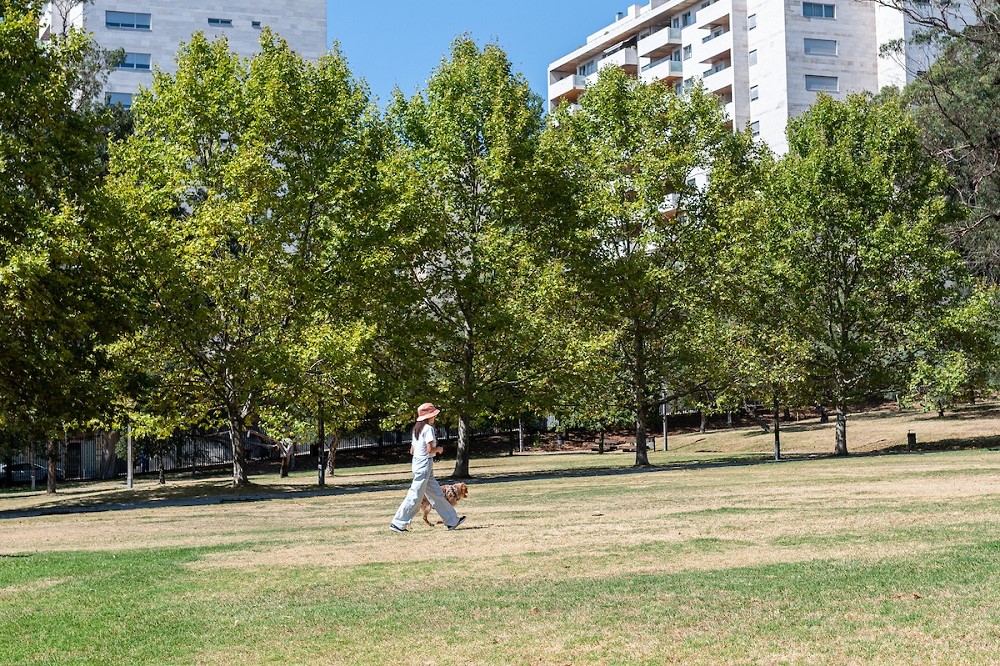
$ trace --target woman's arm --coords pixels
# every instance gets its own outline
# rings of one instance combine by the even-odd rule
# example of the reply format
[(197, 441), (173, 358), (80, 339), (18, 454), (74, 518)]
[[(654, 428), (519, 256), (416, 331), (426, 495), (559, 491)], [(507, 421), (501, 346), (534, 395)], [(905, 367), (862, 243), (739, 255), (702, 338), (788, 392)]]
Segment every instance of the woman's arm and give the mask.
[(443, 453), (443, 448), (437, 445), (436, 439), (430, 439), (426, 445), (426, 449), (427, 455), (432, 457), (439, 453)]

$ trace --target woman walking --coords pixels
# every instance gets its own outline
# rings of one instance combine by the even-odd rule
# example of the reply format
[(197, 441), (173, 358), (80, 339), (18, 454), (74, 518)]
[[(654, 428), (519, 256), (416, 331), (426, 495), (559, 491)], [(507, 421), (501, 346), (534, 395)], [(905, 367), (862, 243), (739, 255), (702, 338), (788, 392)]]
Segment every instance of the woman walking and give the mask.
[(435, 429), (433, 425), (437, 415), (441, 412), (431, 403), (424, 403), (418, 407), (416, 424), (413, 429), (412, 444), (412, 464), (413, 482), (390, 525), (390, 530), (403, 533), (418, 511), (422, 500), (425, 496), (440, 516), (449, 530), (453, 530), (465, 521), (465, 516), (460, 517), (445, 497), (438, 482), (433, 474), (433, 459), (436, 454), (443, 452), (443, 448), (437, 445)]

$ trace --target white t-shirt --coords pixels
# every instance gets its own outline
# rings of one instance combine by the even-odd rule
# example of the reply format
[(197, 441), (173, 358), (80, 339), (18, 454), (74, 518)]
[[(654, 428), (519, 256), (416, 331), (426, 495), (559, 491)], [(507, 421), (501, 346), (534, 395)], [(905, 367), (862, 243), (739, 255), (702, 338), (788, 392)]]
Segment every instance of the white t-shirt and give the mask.
[(434, 457), (427, 455), (427, 443), (436, 443), (436, 434), (434, 426), (430, 424), (425, 424), (417, 438), (413, 440), (412, 445), (414, 458), (423, 458)]

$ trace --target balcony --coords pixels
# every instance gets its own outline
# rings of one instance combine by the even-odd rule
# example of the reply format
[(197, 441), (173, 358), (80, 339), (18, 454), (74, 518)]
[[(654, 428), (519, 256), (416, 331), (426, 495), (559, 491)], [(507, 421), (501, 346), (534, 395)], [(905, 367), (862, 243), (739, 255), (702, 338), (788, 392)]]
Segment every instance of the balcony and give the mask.
[(680, 212), (680, 193), (672, 193), (667, 195), (658, 207), (660, 213), (665, 217), (674, 217)]
[(618, 67), (633, 75), (636, 74), (638, 67), (638, 52), (636, 48), (624, 48), (607, 55), (598, 62), (598, 68), (601, 69), (608, 67)]
[(681, 45), (681, 28), (664, 27), (658, 31), (638, 41), (638, 53), (640, 57), (659, 58), (663, 56), (668, 55), (677, 47)]
[(556, 104), (564, 101), (575, 102), (586, 87), (586, 77), (579, 75), (570, 75), (549, 85), (549, 99), (551, 103)]
[(728, 26), (730, 23), (730, 16), (732, 9), (732, 4), (731, 0), (719, 0), (705, 8), (698, 10), (694, 22), (699, 29), (709, 29), (715, 26), (724, 25)]
[(730, 31), (716, 36), (704, 42), (700, 45), (696, 54), (699, 58), (700, 63), (709, 64), (722, 60), (731, 60), (731, 55), (733, 47), (733, 33)]
[(704, 72), (702, 76), (705, 88), (709, 92), (718, 94), (729, 89), (731, 90), (734, 83), (734, 70), (729, 61), (725, 61)]
[(650, 63), (642, 67), (642, 71), (640, 77), (643, 81), (648, 83), (662, 81), (666, 82), (672, 79), (680, 79), (683, 75), (683, 63), (668, 57)]

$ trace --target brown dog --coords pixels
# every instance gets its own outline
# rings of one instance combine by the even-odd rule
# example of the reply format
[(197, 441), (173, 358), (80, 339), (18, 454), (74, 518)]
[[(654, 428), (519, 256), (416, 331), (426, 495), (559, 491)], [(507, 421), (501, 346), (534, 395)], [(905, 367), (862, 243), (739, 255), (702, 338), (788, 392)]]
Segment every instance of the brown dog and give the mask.
[[(462, 482), (452, 485), (442, 485), (442, 491), (445, 497), (452, 506), (456, 506), (459, 501), (468, 496), (468, 488), (466, 483)], [(429, 525), (434, 526), (428, 519), (428, 515), (432, 508), (430, 503), (425, 496), (421, 503), (420, 510), (423, 514), (423, 520)], [(442, 524), (442, 520), (436, 524)]]

